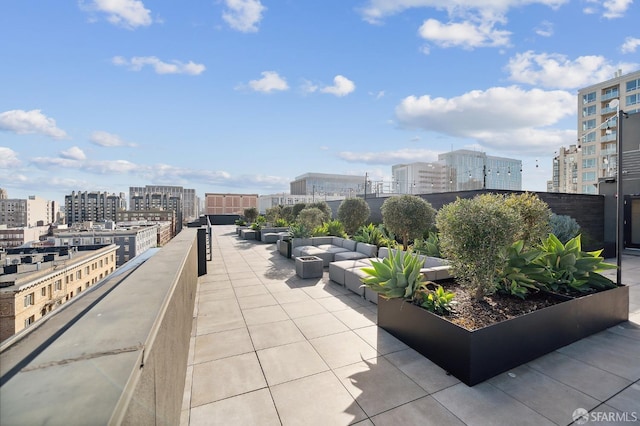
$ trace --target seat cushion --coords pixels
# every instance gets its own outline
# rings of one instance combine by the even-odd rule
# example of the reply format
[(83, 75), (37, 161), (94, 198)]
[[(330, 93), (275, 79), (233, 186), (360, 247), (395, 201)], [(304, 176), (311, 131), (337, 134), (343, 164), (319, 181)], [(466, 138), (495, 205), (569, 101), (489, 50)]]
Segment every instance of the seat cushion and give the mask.
[(349, 251), (344, 251), (346, 252), (336, 253), (334, 257), (334, 261), (339, 261), (352, 260), (363, 259), (369, 257), (364, 254), (359, 252)]

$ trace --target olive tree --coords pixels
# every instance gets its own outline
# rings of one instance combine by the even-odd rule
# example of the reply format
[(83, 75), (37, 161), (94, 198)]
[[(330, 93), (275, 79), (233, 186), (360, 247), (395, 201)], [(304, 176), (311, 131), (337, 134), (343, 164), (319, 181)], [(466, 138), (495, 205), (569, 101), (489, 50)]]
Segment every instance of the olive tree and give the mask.
[(321, 211), (323, 212), (323, 222), (327, 222), (332, 219), (331, 218), (333, 213), (331, 208), (326, 201), (318, 201), (311, 203), (307, 204), (306, 208), (317, 208)]
[(443, 206), (436, 215), (436, 225), (440, 235), (440, 247), (443, 254), (449, 261), (455, 277), (468, 287), (474, 299), (481, 300), (496, 289), (496, 272), (504, 263), (504, 253), (512, 243), (521, 226), (520, 216), (516, 210), (505, 203), (505, 197), (497, 194), (483, 194), (470, 199), (459, 199)]
[(433, 225), (436, 212), (430, 203), (419, 197), (414, 195), (402, 195), (388, 198), (381, 207), (381, 211), (384, 225), (386, 229), (402, 238), (403, 250), (407, 251), (409, 241), (422, 236), (426, 229), (430, 229)]
[(525, 249), (537, 246), (547, 239), (549, 232), (551, 231), (550, 220), (552, 213), (547, 204), (543, 201), (535, 194), (527, 192), (520, 194), (512, 194), (506, 197), (505, 204), (516, 211), (520, 217), (520, 226), (517, 232), (514, 236), (513, 241), (523, 240)]
[(252, 207), (244, 209), (243, 214), (247, 221), (251, 223), (254, 222), (259, 215), (259, 210), (255, 207)]
[(353, 235), (358, 229), (366, 223), (370, 215), (370, 208), (364, 199), (360, 198), (347, 198), (341, 202), (338, 208), (337, 214), (338, 220), (343, 223), (345, 230), (349, 235)]
[(297, 222), (305, 227), (306, 229), (311, 230), (315, 229), (323, 224), (325, 215), (325, 213), (316, 207), (306, 207), (300, 211), (297, 217)]

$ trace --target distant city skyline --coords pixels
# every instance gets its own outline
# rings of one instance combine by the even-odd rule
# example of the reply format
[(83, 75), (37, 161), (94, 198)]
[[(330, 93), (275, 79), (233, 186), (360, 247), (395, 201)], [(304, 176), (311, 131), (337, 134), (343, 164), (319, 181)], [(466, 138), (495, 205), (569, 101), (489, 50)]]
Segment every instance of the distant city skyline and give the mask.
[(445, 3), (428, 0), (382, 0), (303, 2), (276, 2), (264, 0), (228, 0), (184, 3), (135, 0), (86, 0), (79, 2), (1, 2), (0, 7), (0, 36), (3, 40), (2, 91), (0, 95), (0, 184), (12, 199), (34, 195), (61, 203), (71, 191), (125, 192), (132, 186), (171, 185), (194, 188), (199, 198), (208, 192), (273, 194), (289, 191), (289, 183), (305, 172), (370, 176), (374, 180), (391, 180), (393, 164), (436, 161), (440, 153), (470, 148), (490, 155), (522, 160), (522, 189), (545, 192), (556, 150), (577, 143), (577, 90), (610, 79), (620, 69), (624, 75), (640, 69), (639, 5), (629, 0), (576, 2), (553, 0), (478, 2), (463, 0)]

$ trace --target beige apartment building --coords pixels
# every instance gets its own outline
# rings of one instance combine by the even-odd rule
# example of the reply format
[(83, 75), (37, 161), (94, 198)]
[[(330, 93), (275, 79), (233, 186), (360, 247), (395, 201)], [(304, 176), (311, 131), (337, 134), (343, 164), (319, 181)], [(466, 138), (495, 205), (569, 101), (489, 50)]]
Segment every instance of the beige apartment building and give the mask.
[[(617, 172), (617, 140), (618, 126), (616, 113), (619, 109), (631, 114), (637, 112), (640, 108), (640, 70), (624, 75), (621, 70), (615, 73), (614, 78), (579, 90), (577, 98), (578, 108), (578, 144), (581, 152), (578, 157), (576, 189), (578, 193), (596, 194), (599, 179), (615, 176)], [(567, 192), (571, 192), (571, 188), (567, 188)]]
[(205, 196), (205, 210), (207, 215), (219, 215), (232, 214), (243, 215), (245, 209), (253, 207), (257, 208), (258, 204), (258, 194), (206, 193)]
[(0, 276), (0, 342), (28, 327), (54, 309), (70, 300), (111, 274), (116, 270), (116, 244), (79, 248), (59, 247), (53, 252), (51, 248), (39, 250), (30, 249), (27, 254), (13, 253), (18, 250), (2, 252), (0, 258), (3, 272)]

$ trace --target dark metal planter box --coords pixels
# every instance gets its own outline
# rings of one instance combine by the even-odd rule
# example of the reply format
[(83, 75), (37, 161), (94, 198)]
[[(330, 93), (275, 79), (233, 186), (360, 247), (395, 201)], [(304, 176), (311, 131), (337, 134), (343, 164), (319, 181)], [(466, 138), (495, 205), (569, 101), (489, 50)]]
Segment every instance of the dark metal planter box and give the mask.
[(629, 290), (627, 285), (570, 300), (515, 318), (472, 331), (460, 327), (435, 314), (401, 299), (378, 298), (378, 325), (423, 355), (466, 384), (472, 386), (501, 373), (595, 333), (602, 331), (628, 319), (629, 301)]

